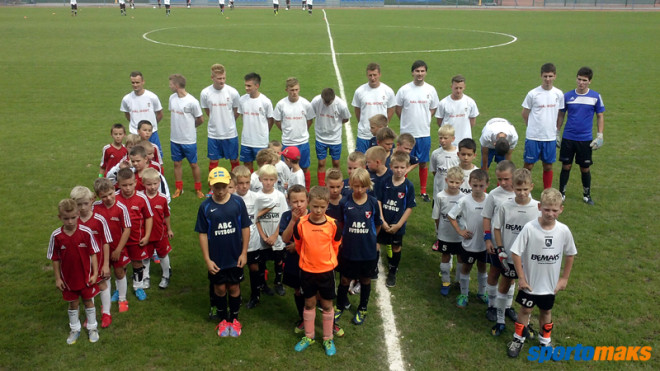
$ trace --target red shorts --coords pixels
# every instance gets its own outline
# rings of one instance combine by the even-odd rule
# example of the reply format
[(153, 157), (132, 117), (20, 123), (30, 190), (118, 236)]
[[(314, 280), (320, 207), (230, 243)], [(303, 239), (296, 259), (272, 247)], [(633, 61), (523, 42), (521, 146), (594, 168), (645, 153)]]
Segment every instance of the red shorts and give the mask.
[[(111, 266), (114, 268), (123, 268), (127, 266), (131, 261), (131, 260), (128, 255), (126, 247), (121, 251), (120, 258), (116, 261), (112, 261), (111, 259)], [(110, 256), (112, 253), (113, 248), (111, 247), (110, 251), (111, 249)]]
[(79, 300), (80, 297), (84, 300), (89, 300), (95, 297), (100, 291), (96, 283), (92, 286), (83, 288), (82, 290), (73, 291), (66, 289), (62, 291), (62, 295), (64, 300), (70, 302)]
[(139, 244), (130, 245), (126, 244), (126, 250), (131, 261), (140, 261), (145, 259), (149, 257), (146, 252), (146, 248), (141, 246), (139, 246)]
[(172, 250), (171, 246), (167, 237), (165, 237), (158, 241), (150, 241), (146, 248), (146, 252), (149, 258), (153, 255), (154, 251), (158, 254), (158, 256), (162, 258), (169, 254)]

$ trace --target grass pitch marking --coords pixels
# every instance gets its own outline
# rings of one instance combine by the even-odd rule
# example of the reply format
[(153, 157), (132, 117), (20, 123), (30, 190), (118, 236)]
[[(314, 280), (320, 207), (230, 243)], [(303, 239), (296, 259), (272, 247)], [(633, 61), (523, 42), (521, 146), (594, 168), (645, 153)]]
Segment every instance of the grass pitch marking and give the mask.
[[(389, 289), (385, 286), (383, 276), (376, 281), (376, 290), (378, 297), (376, 302), (379, 308), (383, 320), (384, 341), (386, 346), (389, 369), (394, 371), (405, 370), (399, 339), (399, 333), (396, 326), (395, 316), (392, 308)], [(334, 42), (326, 12), (322, 9), (329, 39), (332, 60), (340, 92), (341, 98), (346, 102), (346, 97), (343, 82), (337, 61), (334, 46)], [(352, 132), (352, 128), (350, 120), (344, 124), (348, 153), (353, 152), (355, 148), (355, 143)], [(386, 271), (382, 261), (379, 261), (379, 269), (381, 273)]]
[(324, 18), (327, 26), (331, 44), (331, 52), (297, 52), (275, 51), (260, 51), (237, 49), (219, 48), (189, 45), (158, 41), (152, 38), (152, 34), (162, 31), (181, 28), (183, 27), (171, 27), (152, 30), (144, 33), (141, 37), (145, 40), (160, 45), (201, 50), (220, 51), (224, 52), (254, 54), (261, 55), (330, 55), (334, 58), (338, 55), (377, 55), (400, 54), (437, 53), (446, 52), (474, 51), (506, 46), (512, 44), (518, 40), (516, 36), (505, 33), (490, 31), (461, 29), (426, 27), (394, 26), (382, 26), (390, 28), (424, 29), (435, 30), (445, 30), (488, 34), (506, 37), (510, 39), (506, 42), (496, 44), (465, 48), (432, 49), (422, 50), (373, 51), (367, 52), (335, 52), (330, 34), (330, 30), (327, 18), (324, 13)]

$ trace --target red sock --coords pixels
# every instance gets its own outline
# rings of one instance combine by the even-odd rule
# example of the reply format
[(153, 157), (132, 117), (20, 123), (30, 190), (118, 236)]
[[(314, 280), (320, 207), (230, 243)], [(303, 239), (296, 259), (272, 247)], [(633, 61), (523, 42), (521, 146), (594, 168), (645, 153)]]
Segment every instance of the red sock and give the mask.
[(321, 186), (325, 186), (325, 180), (326, 172), (319, 172), (317, 173), (318, 185)]
[(311, 183), (311, 175), (308, 169), (304, 174), (305, 180), (305, 186), (307, 191), (309, 192), (310, 187)]
[(420, 193), (423, 194), (427, 193), (427, 188), (426, 184), (427, 184), (428, 173), (428, 169), (426, 166), (425, 168), (421, 168), (419, 169), (420, 187)]
[(218, 167), (219, 162), (217, 161), (210, 161), (209, 164), (209, 172), (210, 172), (216, 167)]
[(202, 187), (201, 182), (195, 182), (194, 185), (195, 190), (201, 191)]
[(230, 162), (232, 172), (236, 167), (240, 165), (240, 162), (237, 160), (233, 160), (231, 161)]
[(549, 171), (543, 171), (543, 181), (544, 189), (551, 188), (552, 186), (553, 175), (553, 171), (551, 170)]
[(175, 181), (175, 188), (178, 189), (183, 189), (183, 181)]

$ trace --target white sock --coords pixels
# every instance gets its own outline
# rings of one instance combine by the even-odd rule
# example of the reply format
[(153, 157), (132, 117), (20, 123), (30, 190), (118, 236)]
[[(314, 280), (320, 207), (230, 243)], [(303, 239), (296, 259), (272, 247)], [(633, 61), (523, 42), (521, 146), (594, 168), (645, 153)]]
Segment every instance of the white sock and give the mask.
[(457, 262), (456, 267), (456, 282), (460, 282), (463, 263)]
[(85, 310), (87, 321), (87, 329), (89, 330), (93, 330), (97, 329), (96, 312), (96, 308), (94, 307), (90, 307), (92, 308), (85, 308)]
[(503, 294), (498, 291), (496, 297), (495, 306), (497, 309), (497, 323), (500, 324), (505, 324), (505, 314), (506, 298), (506, 294)]
[(551, 342), (551, 338), (550, 337), (546, 337), (548, 338), (539, 335), (539, 342), (542, 346), (546, 346)]
[(478, 279), (478, 288), (477, 293), (480, 295), (484, 295), (486, 292), (487, 279), (488, 275), (487, 273), (480, 273), (479, 271), (477, 275)]
[(466, 295), (467, 296), (469, 292), (469, 288), (470, 276), (469, 274), (461, 274), (459, 282), (460, 282), (460, 290), (462, 295)]
[(119, 301), (126, 301), (127, 289), (127, 279), (125, 275), (122, 279), (116, 279), (116, 286), (118, 291)]
[(486, 291), (487, 289), (488, 297), (488, 305), (489, 307), (493, 307), (495, 306), (495, 302), (497, 295), (497, 286), (495, 285), (491, 285), (487, 284)]
[(111, 294), (110, 285), (108, 285), (104, 291), (103, 289), (100, 293), (100, 297), (102, 306), (102, 313), (106, 314), (110, 314), (111, 300)]
[(441, 263), (440, 266), (441, 278), (443, 283), (450, 283), (451, 281), (450, 277), (451, 263), (447, 262), (449, 263)]
[(80, 310), (76, 309), (75, 310), (69, 309), (68, 312), (69, 321), (70, 329), (73, 331), (80, 331), (81, 329), (81, 324), (79, 318), (79, 311)]
[(170, 272), (170, 260), (169, 255), (164, 256), (166, 257), (160, 257), (161, 262), (162, 274), (163, 277), (169, 278)]
[(148, 258), (143, 260), (142, 260), (144, 267), (143, 275), (143, 279), (146, 278), (150, 278), (150, 265), (151, 257)]
[(514, 297), (515, 289), (516, 285), (515, 282), (516, 281), (512, 282), (509, 290), (507, 294), (506, 295), (506, 308), (511, 308)]

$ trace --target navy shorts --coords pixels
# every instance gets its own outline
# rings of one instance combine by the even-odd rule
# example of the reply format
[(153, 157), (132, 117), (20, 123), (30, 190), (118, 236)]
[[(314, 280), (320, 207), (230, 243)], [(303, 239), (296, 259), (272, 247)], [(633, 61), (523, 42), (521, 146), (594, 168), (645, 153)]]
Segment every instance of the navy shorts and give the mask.
[(180, 144), (171, 142), (171, 155), (172, 161), (177, 162), (181, 162), (185, 157), (191, 165), (197, 163), (197, 144)]
[(340, 160), (342, 148), (342, 144), (332, 145), (326, 144), (321, 142), (317, 140), (315, 144), (316, 155), (318, 160), (324, 160), (327, 156), (328, 150), (330, 151), (330, 155), (333, 160)]
[(491, 265), (499, 270), (501, 275), (508, 278), (513, 279), (518, 279), (518, 275), (513, 264), (507, 263), (509, 269), (508, 271), (504, 269), (502, 264), (499, 258), (498, 254), (487, 254), (488, 261)]
[(346, 259), (340, 256), (338, 268), (339, 267), (341, 275), (344, 277), (351, 279), (371, 278), (377, 274), (378, 259), (374, 260), (360, 261), (355, 261)]
[(207, 152), (209, 160), (216, 160), (223, 159), (234, 160), (238, 158), (238, 137), (227, 139), (216, 139), (208, 138), (207, 145)]
[(556, 160), (556, 141), (547, 141), (525, 140), (524, 159), (525, 163), (533, 164), (537, 162), (540, 158), (543, 163), (554, 163)]
[(425, 163), (429, 162), (430, 151), (431, 145), (431, 140), (430, 136), (426, 137), (415, 138), (415, 145), (411, 151), (410, 155), (418, 158), (419, 163)]
[(472, 252), (466, 251), (462, 247), (461, 258), (463, 263), (466, 264), (473, 264), (479, 262), (486, 263), (487, 261), (487, 251), (485, 250), (481, 252)]
[(377, 243), (383, 245), (387, 245), (402, 246), (403, 236), (403, 234), (392, 234), (385, 232), (381, 230), (377, 236)]

